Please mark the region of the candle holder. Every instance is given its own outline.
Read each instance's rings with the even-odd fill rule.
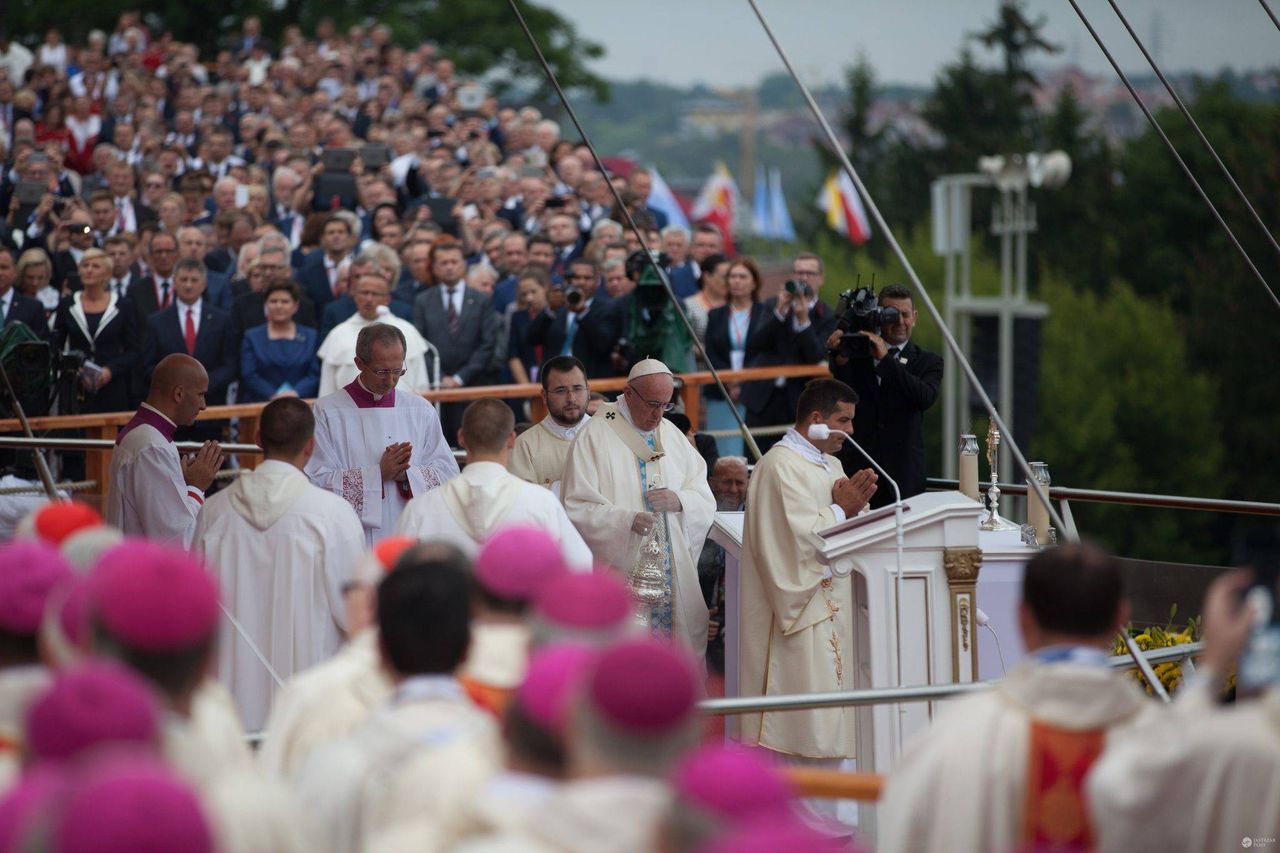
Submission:
[[[1000,495],[998,471],[998,449],[1000,442],[1000,432],[993,420],[989,427],[986,442],[986,454],[991,473],[991,485],[987,491],[987,497],[989,505],[989,512],[987,517],[979,526],[982,531],[1001,531],[1018,530],[1019,526],[1002,518],[999,514],[999,501]]]

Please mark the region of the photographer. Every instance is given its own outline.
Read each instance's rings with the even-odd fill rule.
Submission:
[[[614,302],[622,327],[622,336],[611,354],[616,375],[625,375],[636,362],[649,357],[661,360],[677,374],[692,370],[692,343],[687,330],[679,318],[677,307],[670,299],[655,265],[666,266],[669,262],[664,254],[652,258],[641,250],[631,254],[626,261],[627,278],[637,283],[635,288]]]
[[[547,308],[529,323],[524,342],[528,346],[542,345],[544,356],[572,355],[584,363],[587,378],[606,378],[613,375],[612,352],[622,332],[620,318],[611,302],[597,298],[599,275],[596,265],[590,260],[579,258],[568,263],[567,286],[564,290],[565,304],[556,310]]]
[[[897,284],[883,288],[873,306],[869,288],[842,295],[837,329],[827,340],[833,376],[852,386],[859,397],[855,421],[855,438],[898,484],[903,498],[924,492],[926,479],[923,434],[923,414],[936,401],[944,370],[941,356],[924,350],[909,340],[918,316],[909,289]],[[847,475],[869,466],[862,454],[846,444],[838,454]],[[872,498],[871,507],[888,506],[894,499],[892,489],[881,487]]]

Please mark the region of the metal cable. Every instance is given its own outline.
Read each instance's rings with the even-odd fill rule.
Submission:
[[[1280,255],[1280,245],[1255,209],[1214,147],[1207,138],[1189,110],[1118,6],[1116,0],[1107,0],[1115,13],[1182,114],[1213,158],[1223,174],[1275,251]]]
[[[759,449],[716,369],[707,356],[706,352],[672,287],[666,271],[656,262],[650,265],[658,274],[661,282],[679,317],[689,334],[693,347],[706,364],[715,381],[716,385],[737,421],[746,446],[757,461],[761,455]],[[519,8],[517,0],[507,0],[546,75],[552,85],[584,144],[589,149],[597,168],[606,176],[608,171],[578,117]],[[605,181],[613,195],[618,210],[626,219],[625,223],[636,236],[643,250],[650,253],[648,244],[622,199],[620,192],[611,181]]]
[[[1280,300],[1256,266],[1232,230],[1218,210],[1149,109],[1145,104],[1096,31],[1076,0],[1068,0],[1073,8],[1150,124],[1160,137],[1212,213],[1219,224],[1226,232],[1231,242],[1264,288],[1277,308],[1280,308]]]
[[[1262,7],[1277,29],[1280,30],[1280,21],[1265,0],[1259,0]]]
[[[1058,511],[1050,501],[1044,487],[1032,474],[1026,459],[1010,431],[977,377],[971,365],[942,316],[857,172],[806,84],[802,81],[755,0],[748,0],[761,25],[825,134],[830,146],[866,204],[867,210],[887,240],[895,256],[904,269],[933,319],[937,324],[947,345],[956,358],[970,385],[1007,442],[1010,452],[1026,479],[1029,486],[1045,505],[1058,530],[1069,536],[1069,530]]]

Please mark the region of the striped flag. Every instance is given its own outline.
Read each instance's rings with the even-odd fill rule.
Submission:
[[[855,245],[861,245],[871,237],[871,227],[860,198],[850,178],[842,171],[833,171],[823,185],[817,200],[818,208],[826,213],[828,227],[845,236]]]
[[[717,162],[714,171],[704,184],[693,206],[692,215],[695,221],[715,224],[722,233],[724,250],[727,255],[732,255],[734,251],[732,239],[736,224],[735,219],[737,210],[741,203],[741,195],[726,165],[722,162]]]

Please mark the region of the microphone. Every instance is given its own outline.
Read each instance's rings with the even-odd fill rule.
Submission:
[[[902,647],[901,626],[901,613],[903,570],[904,530],[902,517],[903,505],[900,490],[894,479],[848,433],[833,429],[824,422],[809,425],[807,433],[810,440],[823,441],[834,435],[838,435],[848,442],[866,458],[877,472],[887,480],[892,487],[895,494],[894,508],[896,547],[895,602],[895,621],[896,647],[899,651]],[[895,652],[897,667],[897,687],[903,687],[902,663],[900,652]]]

